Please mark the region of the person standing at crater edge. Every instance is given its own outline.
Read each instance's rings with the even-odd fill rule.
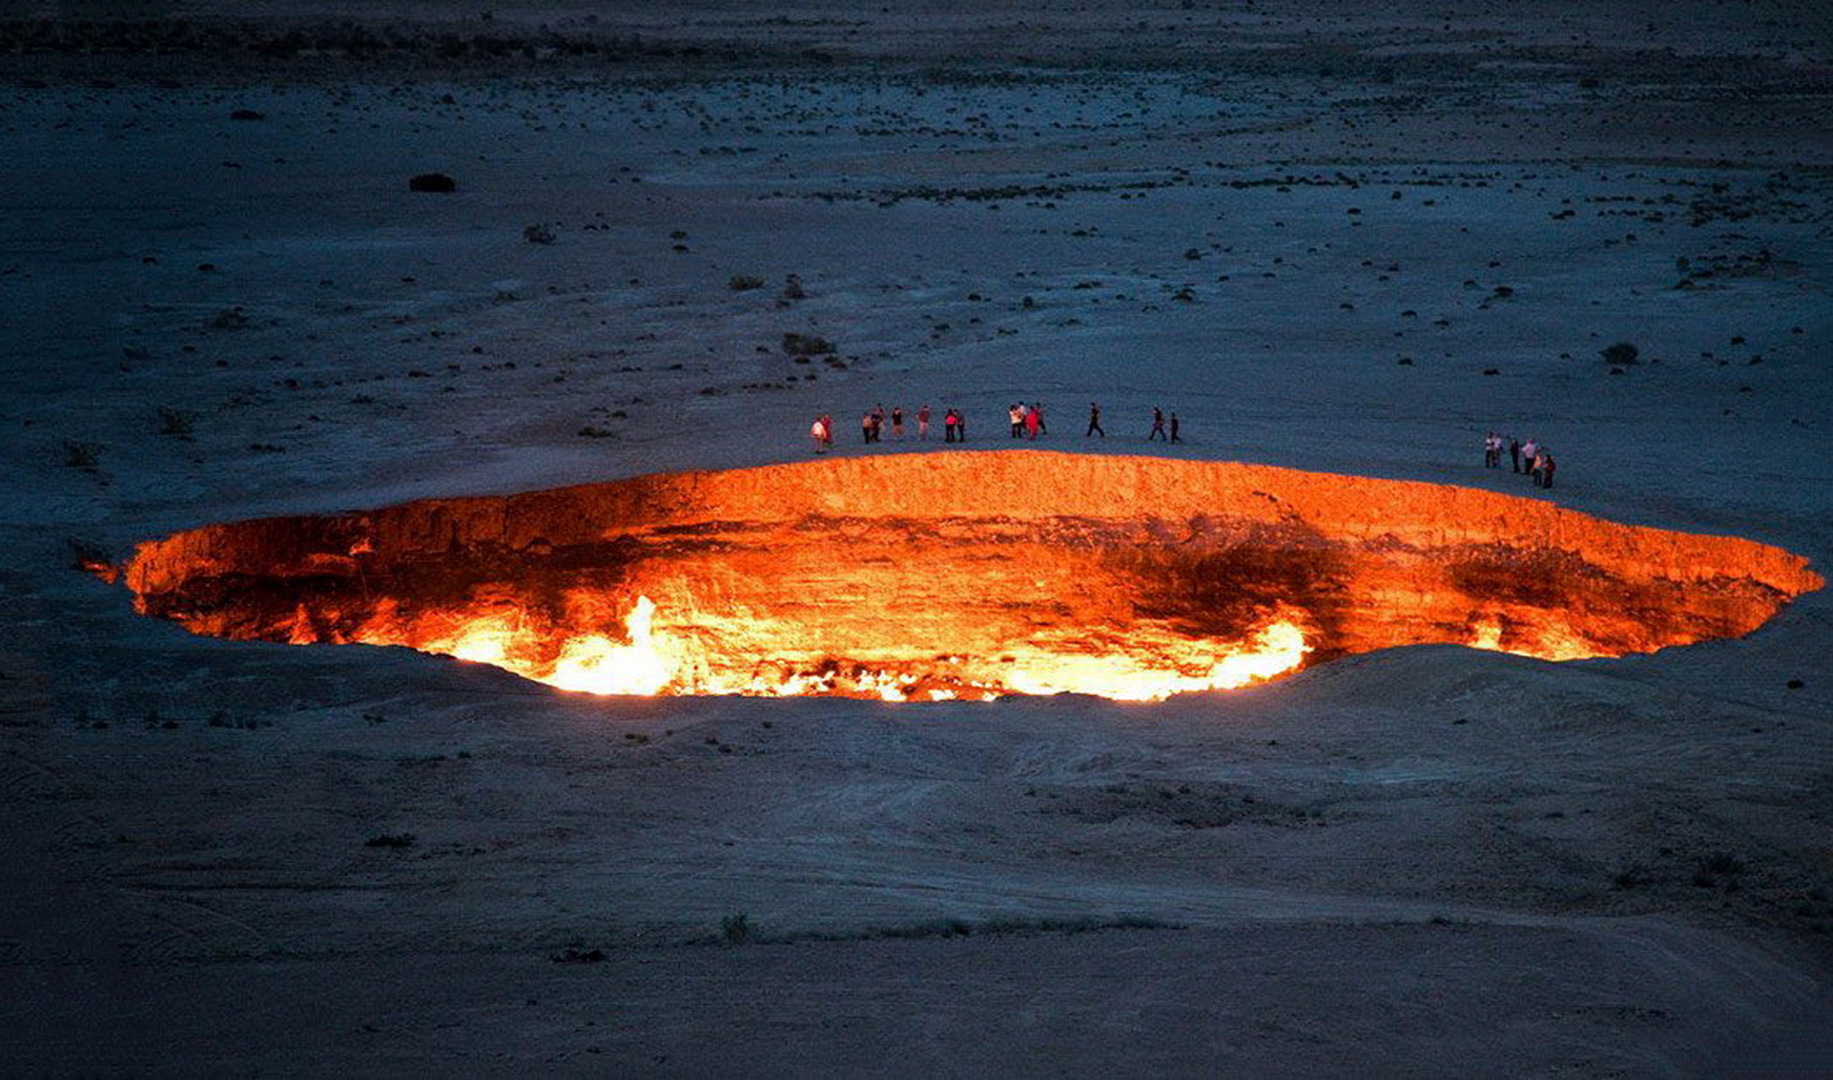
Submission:
[[[811,436],[814,444],[813,451],[818,454],[825,453],[828,443],[827,430],[821,418],[816,418],[811,425]]]
[[[1090,402],[1088,429],[1085,433],[1085,438],[1096,435],[1105,438],[1105,432],[1100,423],[1100,409],[1098,403]]]
[[[918,426],[918,435],[919,441],[927,441],[931,414],[928,404],[922,404],[916,414]]]
[[[1034,441],[1042,429],[1042,419],[1041,412],[1034,406],[1024,412],[1024,426],[1027,438]]]
[[[902,441],[904,434],[904,413],[901,406],[893,406],[890,414],[893,438]]]
[[[1522,470],[1522,445],[1518,438],[1510,436],[1508,440],[1508,447],[1511,457],[1512,471],[1518,475]]]
[[[1170,415],[1169,420],[1169,442],[1180,442],[1180,422],[1177,414],[1174,410]]]

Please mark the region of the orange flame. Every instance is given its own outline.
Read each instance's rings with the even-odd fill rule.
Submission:
[[[657,604],[641,595],[625,619],[626,641],[595,634],[562,636],[552,661],[534,659],[554,646],[553,635],[522,623],[518,614],[496,613],[467,619],[451,635],[419,640],[418,649],[497,667],[563,690],[605,695],[654,695],[666,692],[760,696],[843,695],[895,702],[987,699],[1009,693],[1037,695],[1081,693],[1128,701],[1157,701],[1179,693],[1234,689],[1271,679],[1296,669],[1312,649],[1293,612],[1271,621],[1244,642],[1192,641],[1164,633],[1146,638],[1143,651],[1095,653],[1073,651],[1063,643],[1041,642],[1017,646],[999,661],[997,677],[988,677],[991,665],[960,658],[953,678],[899,670],[827,664],[813,671],[759,670],[745,677],[710,669],[699,657],[692,641],[657,630]],[[360,638],[379,643],[407,636],[371,626]]]

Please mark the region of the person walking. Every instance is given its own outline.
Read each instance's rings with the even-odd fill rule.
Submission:
[[[831,414],[824,414],[818,419],[822,427],[823,440],[826,446],[830,448],[834,445],[834,434],[835,422]]]
[[[923,404],[916,413],[918,425],[918,435],[919,441],[926,441],[929,433],[929,426],[931,413],[928,404]]]
[[[1170,415],[1169,422],[1169,437],[1168,441],[1173,443],[1181,441],[1179,434],[1180,426],[1179,418],[1174,410]]]
[[[894,406],[891,411],[891,417],[892,433],[895,440],[902,440],[904,433],[904,414],[901,406]]]
[[[1522,470],[1522,445],[1517,438],[1510,436],[1508,440],[1508,447],[1511,459],[1513,473],[1519,474]]]
[[[1164,414],[1160,408],[1154,406],[1152,428],[1147,441],[1151,441],[1154,437],[1166,437]]]
[[[1085,438],[1097,435],[1105,438],[1105,433],[1100,423],[1100,409],[1098,403],[1090,402],[1088,429],[1085,433]]]

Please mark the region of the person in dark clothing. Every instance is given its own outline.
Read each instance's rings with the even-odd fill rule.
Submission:
[[[959,415],[955,409],[951,408],[944,413],[945,443],[953,443],[958,441]]]
[[[1105,433],[1100,423],[1100,409],[1097,403],[1091,402],[1088,427],[1085,437],[1099,435],[1104,438]]]
[[[868,411],[862,415],[861,421],[862,429],[862,442],[869,444],[873,441],[873,415]]]
[[[1517,437],[1510,436],[1508,449],[1511,457],[1513,473],[1519,474],[1522,470],[1522,445]]]
[[[1180,423],[1177,415],[1174,410],[1170,415],[1169,422],[1169,442],[1177,442],[1181,441],[1179,434]]]
[[[1154,406],[1153,413],[1153,422],[1151,431],[1148,436],[1148,442],[1155,437],[1166,437],[1165,426],[1165,417],[1160,408]]]
[[[901,406],[894,406],[890,412],[893,439],[902,440],[904,433],[904,414]]]

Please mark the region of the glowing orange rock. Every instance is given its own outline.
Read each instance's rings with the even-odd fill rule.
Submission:
[[[1261,466],[1020,451],[836,459],[726,472],[673,474],[504,497],[436,499],[362,513],[213,525],[140,546],[125,572],[139,609],[215,636],[282,641],[400,644],[498,666],[570,691],[640,694],[846,695],[901,701],[1069,691],[1138,700],[1250,685],[1335,656],[1412,643],[1453,643],[1556,659],[1619,655],[1752,632],[1791,598],[1824,584],[1800,556],[1752,541],[1614,524],[1534,499],[1442,485],[1319,474]]]

